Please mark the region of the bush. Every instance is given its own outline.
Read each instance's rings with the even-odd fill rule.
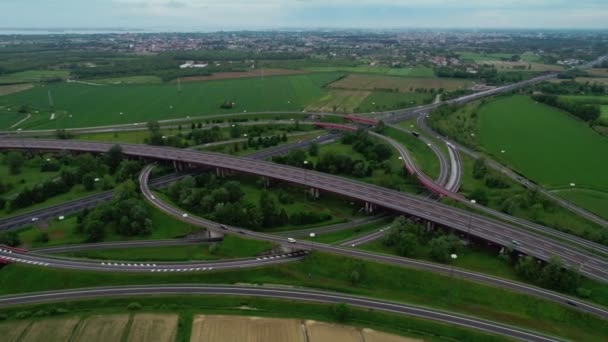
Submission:
[[[0,321],[1,321],[5,320],[9,317],[5,314],[0,313]]]
[[[40,311],[36,311],[33,315],[33,317],[44,317],[49,315],[49,312],[42,310],[38,310]]]
[[[219,246],[218,248],[218,244],[214,243],[212,243],[209,247],[208,249],[209,253],[213,255],[217,253]]]
[[[342,322],[346,322],[348,319],[351,313],[350,307],[346,304],[344,303],[340,303],[333,306],[332,307],[332,315],[337,321]]]
[[[580,287],[577,290],[577,295],[582,298],[590,298],[592,294],[592,291],[588,289]]]
[[[142,305],[140,303],[136,302],[131,302],[133,303],[128,304],[127,309],[131,311],[141,310],[142,309]]]
[[[28,318],[33,314],[29,311],[20,311],[15,314],[15,317],[18,319],[23,319]]]
[[[50,239],[49,236],[50,235],[46,232],[43,232],[36,237],[36,242],[41,243],[48,243]]]
[[[62,308],[53,308],[50,310],[50,314],[53,315],[61,315],[69,313],[69,310]]]

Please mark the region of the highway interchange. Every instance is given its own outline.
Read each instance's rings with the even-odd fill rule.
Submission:
[[[515,226],[458,210],[421,198],[329,175],[263,162],[214,154],[125,144],[122,149],[125,154],[157,161],[168,160],[182,165],[215,167],[268,177],[343,195],[351,198],[422,218],[487,240],[546,260],[552,255],[559,255],[568,265],[578,268],[584,275],[603,281],[608,281],[608,261],[550,238],[522,230]],[[489,322],[398,304],[366,299],[351,298],[341,295],[325,295],[328,299],[322,301],[315,291],[250,288],[225,286],[209,287],[168,286],[160,287],[116,288],[67,291],[0,298],[0,304],[10,305],[52,300],[87,298],[103,295],[165,294],[190,293],[256,296],[266,296],[278,298],[330,302],[343,302],[362,307],[413,315],[478,329],[524,340],[548,341],[552,338]],[[446,274],[453,272],[457,276],[524,292],[564,304],[574,305],[577,309],[607,318],[606,310],[552,292],[521,284],[466,271],[451,269],[445,266],[365,252],[343,247],[313,243],[297,243],[290,246],[297,250],[308,250],[313,249],[376,261],[429,270]],[[67,261],[58,257],[60,267],[101,270],[122,268],[131,271],[138,268],[142,271],[153,272],[181,272],[257,266],[285,262],[302,258],[304,254],[293,252],[266,259],[257,258],[226,261],[214,263],[164,263],[132,265],[106,265],[99,262]],[[1,140],[0,148],[19,149],[84,151],[102,153],[109,149],[110,144],[69,141],[51,141]],[[436,147],[428,145],[437,155],[442,166],[438,179],[432,182],[451,192],[456,192],[459,186],[460,170],[456,149],[470,154],[462,147],[444,138],[447,143],[451,166],[446,167],[447,161]],[[189,215],[185,217],[182,211],[172,208],[153,196],[148,187],[148,178],[151,168],[147,167],[140,177],[142,189],[147,199],[162,210],[184,221],[200,225],[217,231],[224,232],[217,224]],[[390,123],[414,116],[422,117],[437,104],[393,114],[386,121]],[[249,237],[285,244],[286,238],[246,231],[235,227],[227,227],[230,233],[245,234]],[[43,265],[48,264],[48,257],[10,251],[11,257],[24,259],[26,263]],[[454,101],[465,101],[497,93],[496,88],[483,95],[475,94]],[[407,151],[399,151],[407,166],[409,159]],[[381,231],[370,234],[362,239],[381,236]],[[508,91],[512,85],[497,91]],[[327,139],[336,139],[336,134]]]

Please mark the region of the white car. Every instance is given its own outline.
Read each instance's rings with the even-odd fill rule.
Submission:
[[[59,220],[63,220],[66,218],[63,216],[59,216],[58,220],[59,218]]]
[[[288,243],[293,244],[295,244],[297,241],[293,238],[289,238],[287,239]]]
[[[33,222],[35,222],[39,220],[39,218],[35,217],[34,217],[30,220]]]
[[[187,213],[183,213],[182,216],[183,217],[185,218],[189,216],[188,215]]]

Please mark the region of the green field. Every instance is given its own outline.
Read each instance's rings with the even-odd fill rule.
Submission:
[[[19,72],[0,76],[0,84],[27,83],[45,81],[43,80],[54,78],[61,78],[63,79],[69,77],[69,72],[62,70],[29,70],[27,71]]]
[[[378,92],[373,92],[363,100],[355,110],[357,113],[366,113],[386,111],[411,107],[413,107],[431,102],[433,99],[433,95],[426,93],[400,93],[376,91]]]
[[[301,262],[249,269],[200,273],[166,274],[144,273],[106,273],[51,269],[19,264],[6,266],[0,273],[0,294],[19,293],[36,291],[97,286],[149,284],[202,284],[206,283],[223,284],[247,283],[252,284],[276,284],[302,286],[399,301],[467,314],[548,333],[577,341],[608,339],[608,327],[604,320],[579,312],[572,308],[525,295],[446,276],[415,270],[331,255],[313,253]],[[361,271],[360,281],[353,285],[349,279],[352,269]],[[602,295],[600,287],[597,294]]]
[[[591,212],[608,220],[608,193],[584,189],[565,189],[567,190],[556,191],[557,195],[566,199],[575,205],[582,207]]]
[[[436,179],[440,173],[440,164],[438,158],[431,149],[430,147],[423,142],[412,135],[390,127],[385,129],[383,134],[395,140],[404,146],[405,146],[415,164],[428,176],[432,179]]]
[[[585,123],[565,113],[545,105],[536,103],[527,96],[513,96],[497,99],[481,107],[479,111],[479,140],[486,150],[501,162],[514,168],[531,179],[548,188],[566,188],[573,182],[576,186],[608,192],[608,152],[608,139],[597,134]]]
[[[476,63],[480,62],[501,60],[501,58],[511,58],[514,54],[501,53],[497,53],[485,54],[468,51],[461,52],[457,52],[461,60],[466,60],[471,61]]]
[[[608,105],[604,105],[600,107],[602,108],[601,109],[600,122],[604,125],[608,126]]]
[[[4,124],[3,129],[8,129],[14,123],[14,111],[22,105],[29,105],[33,112],[32,117],[18,127],[24,129],[46,129],[84,127],[138,122],[219,113],[236,113],[260,111],[300,111],[308,105],[322,97],[326,92],[322,87],[342,75],[338,73],[319,73],[317,74],[269,77],[265,79],[253,78],[197,82],[182,84],[181,94],[175,84],[95,86],[73,83],[64,83],[41,86],[22,92],[0,97],[0,124]],[[237,102],[233,109],[221,109],[219,105],[228,100]],[[55,108],[50,110],[48,97],[50,90]],[[52,113],[56,113],[54,120],[50,120]],[[8,114],[10,119],[3,118]]]
[[[128,77],[121,77],[100,79],[86,80],[86,82],[101,84],[111,85],[126,84],[158,84],[163,82],[159,77],[155,76],[130,76]]]
[[[421,67],[404,68],[374,67],[363,65],[362,66],[350,67],[345,66],[327,67],[306,67],[302,69],[313,72],[337,72],[360,73],[380,74],[390,76],[401,76],[430,78],[434,77],[434,72],[432,68],[420,66]]]

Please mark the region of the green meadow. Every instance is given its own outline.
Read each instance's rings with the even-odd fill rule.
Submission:
[[[552,189],[564,189],[571,188],[592,190],[596,191],[580,191],[565,196],[571,197],[573,202],[595,212],[605,211],[608,206],[608,152],[608,139],[596,133],[584,122],[566,113],[543,104],[534,102],[531,98],[523,96],[514,96],[497,99],[479,108],[479,141],[490,154],[502,163],[509,166],[543,186]]]
[[[180,93],[176,84],[111,85],[107,86],[72,83],[57,83],[46,86],[40,85],[26,91],[0,97],[0,128],[7,129],[27,115],[15,115],[15,111],[26,105],[32,116],[17,127],[23,129],[48,129],[85,127],[142,122],[153,120],[180,118],[218,113],[236,113],[262,111],[300,111],[308,104],[320,98],[326,91],[322,87],[342,76],[338,73],[320,73],[316,74],[269,77],[264,79],[255,78],[222,80],[206,82],[182,83]],[[236,105],[230,109],[219,108],[226,101],[233,101]],[[54,108],[49,107],[49,91],[51,95]]]

